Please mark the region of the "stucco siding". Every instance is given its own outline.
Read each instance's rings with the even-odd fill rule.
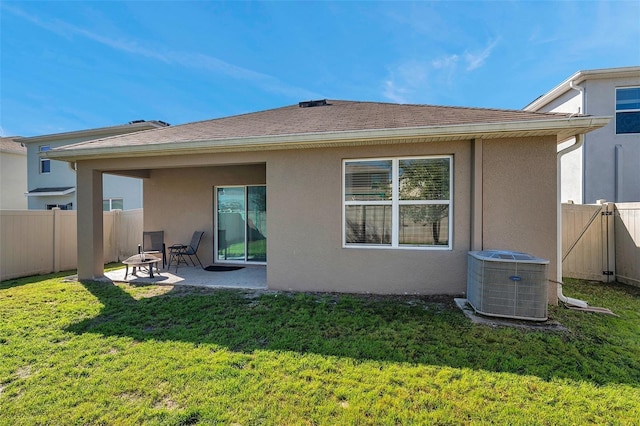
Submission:
[[[144,230],[149,231],[164,230],[165,245],[188,243],[194,231],[205,231],[197,254],[203,263],[209,264],[213,263],[214,211],[214,186],[264,184],[266,177],[264,164],[253,165],[215,166],[172,169],[159,169],[151,171],[151,177],[144,182]]]
[[[213,186],[267,184],[267,245],[268,257],[267,276],[269,288],[299,291],[333,291],[363,293],[380,293],[461,294],[466,287],[466,257],[470,242],[470,141],[440,143],[374,146],[349,148],[293,150],[197,157],[202,167],[154,169],[144,183],[144,230],[164,230],[166,245],[187,242],[194,230],[204,230],[205,234],[198,253],[204,264],[213,262],[213,236]],[[453,250],[407,250],[342,248],[342,159],[408,156],[439,155],[454,155]],[[144,166],[161,167],[167,159],[143,159]]]
[[[540,112],[550,112],[573,113],[579,113],[584,114],[585,112],[583,106],[583,94],[577,90],[569,90],[539,109]]]
[[[556,142],[554,137],[511,140],[492,140],[484,142],[483,229],[483,249],[516,250],[550,260],[549,277],[554,280],[557,268],[556,241],[557,235]],[[556,285],[549,285],[549,302],[556,303]]]
[[[364,293],[378,293],[459,294],[465,291],[466,279],[466,256],[470,242],[470,141],[453,143],[440,143],[283,152],[271,159],[267,165],[269,225],[269,245],[268,286],[275,289],[302,291],[330,291]],[[342,248],[342,159],[452,154],[454,158],[454,208],[453,250],[417,250]]]
[[[640,162],[640,134],[616,134],[615,118],[606,126],[585,135],[585,159],[585,203],[593,203],[599,199],[618,202],[631,202],[640,201],[640,174],[637,167]],[[585,81],[585,108],[588,114],[593,115],[615,116],[615,96],[617,87],[640,86],[640,76],[633,78],[591,80]],[[616,164],[616,148],[619,144],[622,150],[622,154]],[[618,172],[621,179],[616,193],[616,176]]]
[[[583,197],[583,148],[572,151],[561,158],[561,202],[565,203],[570,200],[576,203],[582,203]],[[542,112],[555,112],[585,114],[584,99],[583,93],[577,90],[569,90],[538,109]],[[570,141],[558,147],[558,152],[569,144],[575,143],[575,138]],[[578,86],[583,87],[585,83],[582,83]]]
[[[123,210],[139,209],[143,207],[143,182],[139,179],[131,178],[106,174],[103,177],[103,186],[104,188],[103,199],[114,198],[121,198],[123,201]]]
[[[523,251],[551,260],[550,275],[555,276],[556,248],[556,137],[488,140],[483,142],[482,173],[472,174],[472,141],[442,142],[217,154],[193,156],[126,158],[117,162],[120,171],[148,170],[148,178],[144,179],[144,230],[165,230],[166,245],[188,242],[194,230],[204,230],[205,234],[198,252],[203,264],[214,262],[214,186],[267,184],[267,283],[269,288],[282,290],[398,294],[463,294],[466,288],[467,256],[471,242],[472,205],[471,189],[475,175],[482,179],[482,247],[488,249],[492,248]],[[344,159],[426,156],[430,155],[453,155],[453,226],[451,250],[435,250],[362,248],[342,247],[342,165]],[[105,170],[114,166],[114,162],[95,160],[85,163],[92,168]],[[555,303],[555,286],[550,286],[550,301]]]
[[[25,194],[27,187],[27,164],[26,155],[7,152],[0,152],[0,210],[21,210],[27,208],[27,200]]]
[[[562,203],[572,202],[576,204],[581,204],[583,199],[583,182],[582,178],[583,172],[583,149],[576,149],[565,154],[561,158],[561,164],[559,173],[561,173],[561,194],[560,198]],[[563,143],[558,146],[558,152],[576,143],[575,137]]]

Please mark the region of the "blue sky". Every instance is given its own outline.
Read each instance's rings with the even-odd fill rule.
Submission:
[[[0,135],[31,136],[116,125],[139,119],[158,120],[178,124],[290,105],[306,99],[335,99],[519,109],[579,70],[640,65],[640,1],[570,1],[310,2],[60,2],[0,1]]]

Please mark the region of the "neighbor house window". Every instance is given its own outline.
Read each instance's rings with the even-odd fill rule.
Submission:
[[[50,173],[51,169],[51,164],[49,159],[40,158],[40,173],[44,174],[45,173]],[[44,145],[39,147],[39,152],[41,153],[46,152],[50,150],[50,146],[48,145]]]
[[[109,211],[119,209],[119,210],[123,210],[123,199],[121,198],[111,198],[107,199],[103,199],[103,211]]]
[[[72,210],[73,208],[73,203],[68,203],[66,204],[47,204],[46,207],[47,210],[51,210],[54,208],[58,208],[62,210]]]
[[[627,88],[616,88],[616,134],[640,133],[640,87],[631,87]]]
[[[345,246],[403,248],[451,248],[452,182],[452,156],[438,156],[434,157],[400,158],[390,158],[366,160],[345,160],[343,164],[344,193],[343,214],[343,236]]]

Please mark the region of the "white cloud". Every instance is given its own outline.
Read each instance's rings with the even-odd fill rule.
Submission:
[[[421,61],[410,60],[389,68],[388,75],[383,84],[383,96],[391,101],[400,103],[417,102],[439,102],[438,92],[447,92],[447,88],[454,84],[457,78],[465,73],[469,73],[483,66],[490,57],[492,52],[498,43],[499,38],[488,42],[484,48],[478,51],[466,50],[460,53],[449,53],[429,60]]]
[[[482,66],[489,57],[491,53],[499,41],[497,39],[492,41],[482,50],[478,52],[472,52],[464,51],[464,58],[467,64],[466,71],[472,71]]]
[[[403,87],[398,87],[398,85],[395,81],[391,80],[384,81],[384,89],[383,93],[384,97],[395,103],[401,103],[399,104],[407,103],[406,96],[408,92],[407,88]]]
[[[303,98],[316,98],[320,96],[305,89],[289,85],[281,81],[276,77],[232,64],[215,57],[197,52],[185,52],[166,50],[162,51],[147,47],[139,42],[97,33],[81,27],[59,20],[46,21],[37,16],[31,15],[18,8],[5,6],[4,8],[42,28],[67,38],[78,36],[88,39],[118,51],[188,68],[206,70],[220,73],[232,78],[249,82],[267,91]]]
[[[390,70],[390,75],[388,79],[384,81],[384,85],[383,96],[392,101],[398,103],[410,103],[415,98],[414,94],[417,92],[422,92],[428,84],[429,70],[429,65],[423,62],[409,61],[398,66]]]
[[[459,60],[459,56],[455,54],[436,59],[431,61],[432,66],[436,69],[450,69],[455,68]]]

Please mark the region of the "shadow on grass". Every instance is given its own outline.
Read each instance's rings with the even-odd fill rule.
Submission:
[[[611,332],[618,318],[589,315],[556,309],[565,321],[585,319],[602,322],[604,334],[544,332],[472,325],[453,305],[453,298],[374,297],[328,294],[323,295],[294,293],[261,294],[236,291],[175,287],[167,293],[136,299],[119,286],[90,282],[83,285],[105,306],[99,315],[70,326],[67,330],[76,333],[99,333],[104,335],[129,337],[136,340],[177,341],[218,345],[237,352],[250,353],[256,350],[290,351],[386,362],[404,362],[537,376],[546,380],[557,378],[588,381],[599,384],[614,383],[640,384],[640,359],[632,344],[625,348]]]
[[[67,277],[68,276],[75,274],[75,270],[54,273],[40,275],[36,275],[25,277],[10,279],[0,282],[0,290],[12,288],[30,284],[39,283],[45,280]]]
[[[62,278],[74,276],[78,273],[75,269],[39,275],[34,275],[10,279],[4,281],[0,281],[0,290],[32,284],[51,279]],[[119,263],[110,263],[104,265],[106,271],[123,268],[123,264]]]

